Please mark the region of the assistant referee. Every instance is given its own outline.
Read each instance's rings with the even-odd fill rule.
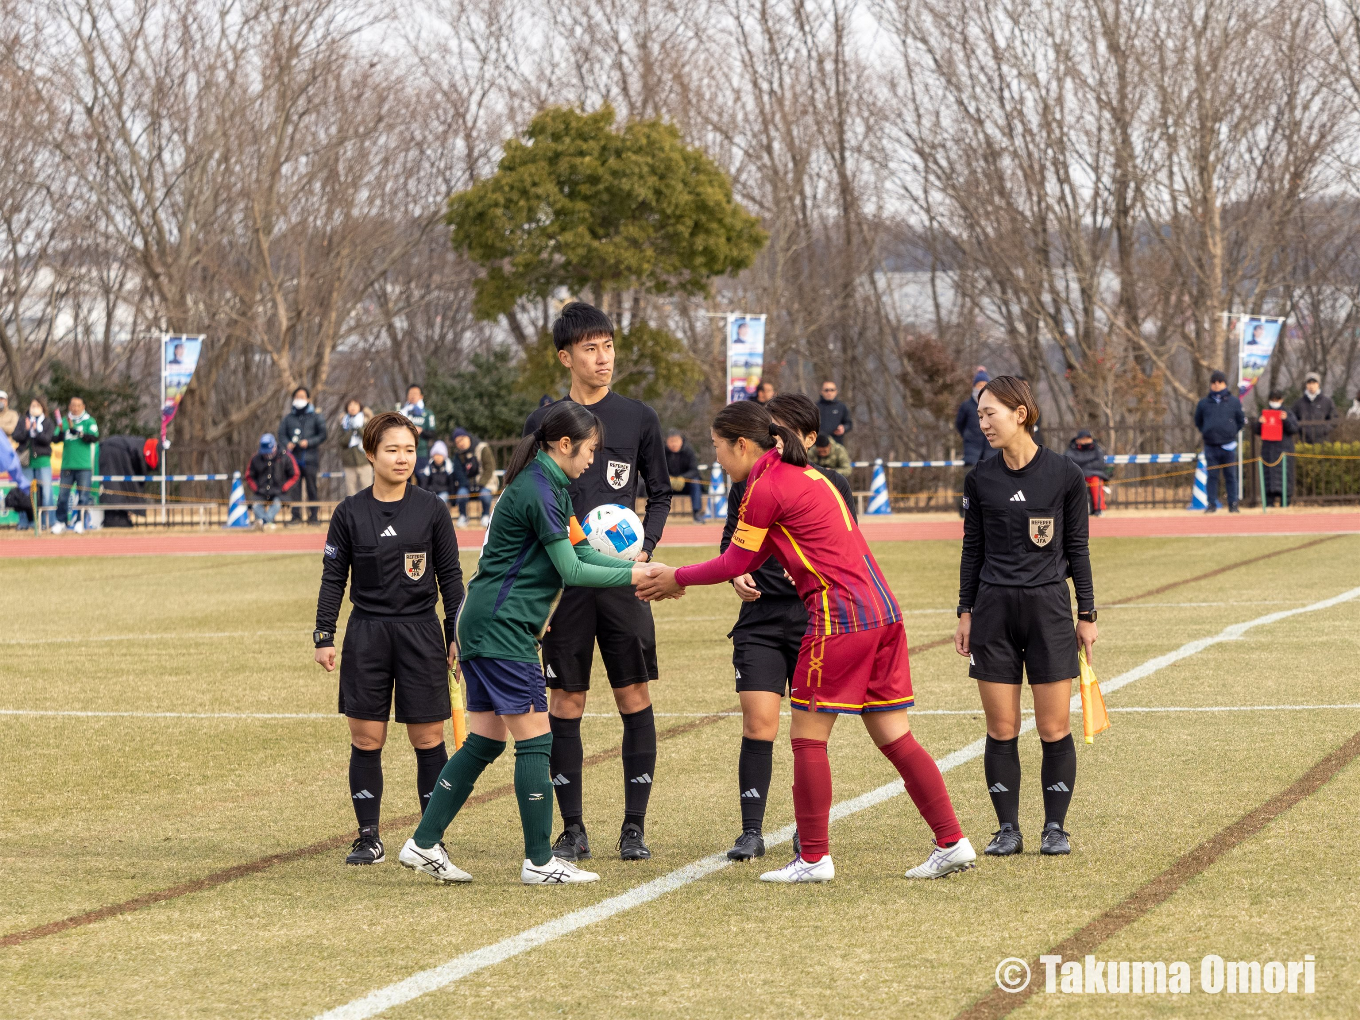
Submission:
[[[447,758],[442,726],[452,715],[447,673],[456,658],[456,615],[465,595],[456,539],[447,505],[435,495],[409,483],[416,463],[420,431],[405,415],[390,411],[375,415],[362,430],[363,449],[374,470],[374,484],[339,503],[331,519],[324,552],[314,637],[316,661],[330,673],[337,666],[334,633],[348,579],[353,610],[349,616],[340,663],[339,711],[347,717],[351,739],[350,791],[359,829],[345,863],[355,865],[383,863],[386,854],[378,832],[383,786],[381,756],[394,699],[396,721],[405,725],[417,759],[417,792],[423,812]],[[442,625],[434,609],[441,593],[446,617]]]
[[[1071,852],[1065,821],[1075,783],[1076,759],[1070,726],[1071,682],[1079,675],[1078,644],[1084,646],[1089,660],[1097,634],[1092,574],[1088,546],[1088,504],[1085,480],[1073,461],[1034,443],[1039,410],[1028,383],[1015,377],[999,376],[989,381],[978,396],[978,422],[991,447],[1002,454],[979,462],[964,482],[965,528],[961,560],[956,651],[970,660],[969,676],[976,679],[988,726],[983,770],[1000,827],[984,852],[995,857],[1021,853],[1024,848],[1018,822],[1021,765],[1018,751],[1022,674],[1029,679],[1043,752],[1041,773],[1045,816],[1040,853],[1055,856]],[[1075,589],[1079,621],[1073,629],[1069,575]]]

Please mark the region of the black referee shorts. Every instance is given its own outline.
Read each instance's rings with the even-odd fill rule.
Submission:
[[[784,696],[793,677],[808,622],[807,610],[801,600],[794,598],[771,599],[764,595],[760,600],[743,604],[738,621],[728,636],[733,640],[733,661],[736,691],[766,691]]]
[[[541,642],[547,688],[579,693],[589,689],[594,651],[597,641],[611,687],[618,688],[658,679],[655,631],[650,605],[638,599],[632,585],[603,588],[566,587]]]
[[[970,640],[970,677],[986,681],[1013,684],[1022,683],[1022,668],[1031,685],[1067,680],[1079,676],[1078,647],[1068,584],[1063,581],[1036,587],[1020,587],[980,584],[973,612]]]
[[[348,717],[367,720],[388,721],[395,696],[395,721],[405,724],[441,721],[452,717],[448,678],[448,652],[441,623],[433,612],[424,617],[382,618],[353,609],[347,625],[340,659],[339,712]]]

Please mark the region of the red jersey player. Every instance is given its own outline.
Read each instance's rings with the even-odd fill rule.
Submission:
[[[902,775],[909,794],[934,833],[935,847],[927,861],[906,873],[909,878],[938,878],[973,866],[976,855],[961,830],[937,765],[910,732],[906,708],[913,703],[906,640],[899,608],[852,515],[828,478],[808,466],[803,445],[791,430],[774,424],[768,412],[753,401],[730,403],[715,418],[711,429],[718,461],[733,480],[747,482],[732,543],[720,557],[681,569],[655,567],[638,587],[638,597],[651,600],[682,595],[686,585],[722,583],[753,570],[772,554],[784,567],[808,607],[809,620],[792,683],[794,777],[793,796],[802,852],[786,867],[760,876],[771,882],[822,882],[834,877],[828,839],[831,781],[827,742],[837,714],[860,715],[873,741]]]

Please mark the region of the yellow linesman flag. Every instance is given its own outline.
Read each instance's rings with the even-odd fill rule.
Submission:
[[[449,686],[451,699],[453,740],[455,751],[461,748],[467,736],[467,726],[463,688],[461,680],[461,661],[455,667],[449,670]]]
[[[1080,685],[1084,738],[1086,743],[1091,744],[1096,734],[1103,732],[1110,727],[1110,722],[1099,686],[1098,678],[1087,660],[1085,649],[1079,649]]]

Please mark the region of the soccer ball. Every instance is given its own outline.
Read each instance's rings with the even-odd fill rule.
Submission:
[[[582,528],[591,547],[603,554],[629,561],[633,561],[643,546],[644,535],[642,523],[634,511],[620,504],[605,504],[590,510],[582,524]]]

